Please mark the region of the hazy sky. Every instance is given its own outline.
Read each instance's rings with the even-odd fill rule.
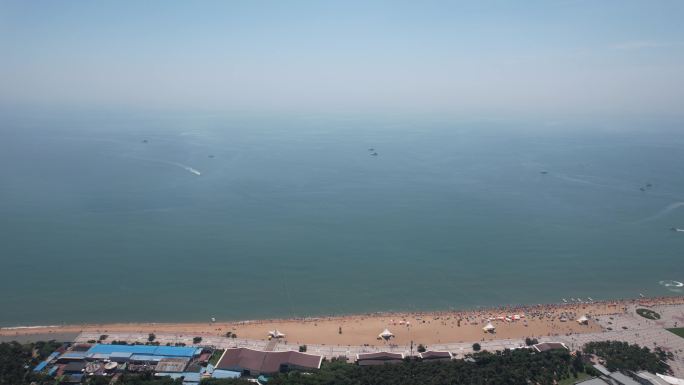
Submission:
[[[682,114],[684,87],[684,1],[628,1],[441,1],[175,1],[0,1],[0,105],[181,108],[317,111],[355,110],[442,111],[460,113],[534,113]]]

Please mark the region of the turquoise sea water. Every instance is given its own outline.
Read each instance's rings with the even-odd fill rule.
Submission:
[[[663,280],[684,281],[684,234],[669,230],[684,224],[684,163],[684,130],[649,126],[623,129],[618,125],[584,125],[445,120],[300,117],[279,118],[208,116],[139,117],[120,114],[41,118],[3,117],[0,127],[0,325],[43,324],[108,321],[180,321],[302,316],[396,310],[432,310],[504,304],[557,302],[564,297],[606,298],[679,294],[658,283]]]

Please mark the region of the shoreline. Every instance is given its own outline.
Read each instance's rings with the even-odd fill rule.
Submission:
[[[507,338],[542,337],[580,333],[595,333],[605,330],[593,319],[599,316],[623,314],[638,305],[648,307],[674,305],[684,305],[684,296],[637,298],[574,303],[522,305],[507,305],[477,309],[407,312],[381,312],[347,315],[289,318],[256,319],[235,321],[177,322],[88,323],[64,325],[13,326],[0,328],[0,337],[25,336],[35,334],[57,335],[66,333],[117,334],[143,335],[150,333],[164,335],[220,337],[230,333],[241,339],[266,340],[268,330],[278,329],[286,335],[285,342],[308,344],[353,345],[373,345],[379,343],[376,337],[385,328],[389,328],[395,336],[390,343],[406,344],[414,340],[418,343],[434,343],[480,341]],[[490,320],[496,327],[496,333],[483,333],[482,328]],[[586,314],[592,320],[586,325],[580,325],[575,319]]]
[[[407,315],[439,315],[455,313],[506,311],[512,311],[522,309],[530,309],[542,307],[567,307],[588,306],[604,304],[634,303],[640,301],[682,301],[677,303],[684,304],[684,293],[670,296],[653,296],[611,299],[577,302],[566,302],[523,304],[511,304],[484,306],[478,306],[470,308],[461,308],[426,310],[397,310],[351,313],[327,314],[297,317],[271,317],[247,319],[225,319],[219,320],[213,323],[230,324],[268,323],[295,321],[312,321],[326,319],[357,317],[383,317]],[[77,327],[89,327],[113,325],[197,325],[212,324],[210,320],[203,321],[197,320],[179,321],[126,321],[67,323],[43,325],[33,325],[29,324],[0,326],[0,336],[5,331],[41,329],[49,329]]]

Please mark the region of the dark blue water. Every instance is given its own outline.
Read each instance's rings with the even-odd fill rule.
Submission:
[[[0,128],[0,325],[109,321],[178,321],[300,316],[394,310],[431,310],[515,303],[559,302],[562,297],[606,298],[677,294],[677,290],[659,285],[662,280],[684,281],[684,234],[668,230],[684,224],[684,171],[684,132],[676,127],[599,127],[517,122],[321,117],[239,117],[222,115],[136,116],[106,115],[31,117],[3,116]]]

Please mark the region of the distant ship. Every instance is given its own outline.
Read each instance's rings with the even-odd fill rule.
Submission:
[[[673,227],[669,230],[676,232],[684,232],[684,229],[676,228],[677,227]]]
[[[373,156],[378,156],[378,153],[376,152],[374,152],[369,155]]]

